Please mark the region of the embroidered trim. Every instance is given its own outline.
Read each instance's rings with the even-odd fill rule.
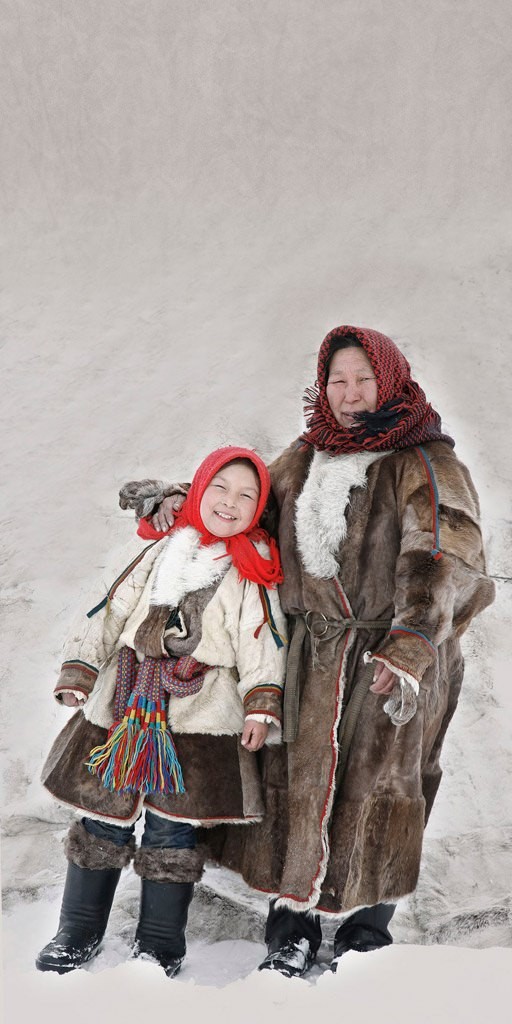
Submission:
[[[364,664],[368,664],[377,662],[383,664],[392,671],[395,675],[400,676],[407,680],[415,690],[416,696],[419,691],[419,681],[412,675],[408,669],[403,666],[399,665],[388,658],[386,654],[377,653],[373,654],[369,651],[363,655]]]
[[[308,894],[305,898],[301,898],[292,893],[286,892],[278,896],[275,907],[283,907],[287,906],[292,909],[309,910],[316,907],[316,903],[320,897],[321,889],[325,876],[330,853],[329,830],[329,822],[335,794],[335,777],[338,760],[338,750],[337,735],[342,711],[343,697],[346,675],[346,667],[347,655],[351,645],[349,641],[352,632],[347,631],[343,644],[338,671],[336,705],[330,731],[331,749],[331,763],[326,795],[320,818],[320,830],[321,852],[316,871],[312,880]]]
[[[251,688],[245,695],[243,699],[244,704],[255,696],[264,693],[269,693],[281,698],[283,691],[283,687],[277,684],[263,684]]]
[[[437,561],[442,558],[442,552],[439,546],[440,541],[439,532],[439,495],[433,467],[427,454],[422,446],[418,446],[417,451],[426,471],[429,489],[432,512],[433,526],[434,546],[431,550],[432,557]]]
[[[402,633],[416,636],[426,643],[431,649],[435,651],[436,649],[435,645],[430,641],[428,637],[419,631],[404,626],[400,626],[390,629],[389,635]]]
[[[66,668],[77,668],[83,671],[87,674],[92,675],[95,680],[98,675],[100,670],[93,666],[79,659],[73,659],[68,661],[62,662],[61,671]]]
[[[341,601],[345,617],[349,617],[353,614],[347,598],[345,594],[343,589],[338,580],[335,579],[334,582],[335,588]]]
[[[283,648],[287,642],[285,638],[278,631],[273,615],[269,596],[266,588],[263,584],[258,584],[258,590],[264,616],[263,620],[254,632],[254,636],[257,640],[263,626],[267,623],[271,631],[272,636],[278,649]]]

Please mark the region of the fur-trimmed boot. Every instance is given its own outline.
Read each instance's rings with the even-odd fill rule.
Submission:
[[[295,912],[285,907],[276,909],[272,900],[270,904],[265,933],[265,940],[268,950],[268,954],[259,966],[258,970],[275,970],[287,977],[301,977],[314,963],[322,938],[318,915],[306,912]]]
[[[363,908],[355,913],[338,928],[334,938],[334,955],[331,965],[331,971],[336,972],[341,957],[347,952],[351,950],[359,952],[370,952],[393,943],[393,940],[388,928],[396,906],[395,904],[380,903],[373,906]]]
[[[128,864],[134,852],[134,839],[124,847],[118,846],[108,840],[100,839],[88,833],[81,821],[72,825],[65,843],[65,852],[69,860],[57,934],[40,952],[35,963],[39,971],[54,971],[61,974],[77,969],[94,957],[99,950],[104,934],[122,867]]]
[[[133,950],[133,957],[148,957],[157,961],[162,967],[168,977],[174,977],[180,969],[186,953],[185,933],[189,907],[194,893],[194,883],[201,878],[205,854],[199,849],[158,848],[144,847],[137,850],[134,860],[134,870],[142,877],[140,912]]]

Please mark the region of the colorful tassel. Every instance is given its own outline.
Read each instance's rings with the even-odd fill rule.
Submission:
[[[93,749],[86,764],[90,772],[97,775],[109,791],[149,793],[185,793],[182,772],[172,738],[165,721],[165,706],[159,701],[149,700],[141,694],[132,693],[128,703],[127,712],[122,721],[111,726],[106,743]]]
[[[135,653],[124,647],[119,656],[116,701],[116,720],[110,729],[105,743],[92,749],[85,763],[89,771],[97,776],[108,791],[148,793],[185,793],[182,771],[171,734],[167,726],[164,700],[162,696],[161,662],[147,658],[138,669],[137,682],[126,703],[126,692],[130,684],[130,677],[135,667]]]

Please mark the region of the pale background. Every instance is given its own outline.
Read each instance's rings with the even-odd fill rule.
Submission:
[[[49,744],[68,715],[51,702],[66,627],[86,592],[110,582],[107,566],[133,531],[133,521],[117,509],[117,488],[129,477],[187,478],[203,454],[222,442],[252,444],[269,459],[301,430],[301,391],[314,379],[316,351],[325,333],[338,323],[371,325],[396,339],[471,469],[481,497],[490,571],[497,577],[498,602],[477,621],[466,640],[467,684],[445,748],[445,775],[425,843],[424,864],[417,895],[397,913],[395,935],[400,942],[476,947],[512,946],[510,841],[512,837],[511,656],[510,370],[511,276],[510,137],[512,10],[509,0],[151,0],[3,0],[0,9],[2,286],[3,607],[4,960],[23,989],[50,997],[52,1021],[64,987],[32,972],[33,955],[53,932],[65,865],[59,843],[69,818],[42,791],[37,778]],[[262,955],[262,904],[237,891],[241,939],[251,940],[244,957],[230,946],[227,983],[247,974]],[[91,973],[65,979],[67,987],[141,965],[123,965],[128,947],[112,939]],[[128,933],[136,910],[136,879],[128,877],[123,895]],[[216,984],[211,952],[205,976],[199,956],[183,978]],[[224,913],[210,935],[219,950],[232,933]],[[405,963],[395,945],[387,961],[403,977]],[[210,868],[211,890],[229,889],[230,882]],[[193,941],[211,926],[198,910]],[[315,992],[339,980],[319,975]]]

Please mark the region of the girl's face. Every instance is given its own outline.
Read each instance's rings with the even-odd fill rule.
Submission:
[[[218,471],[205,490],[200,505],[200,515],[205,528],[212,534],[220,538],[228,538],[243,532],[251,523],[256,512],[260,493],[259,479],[255,470],[245,463],[229,463]]]
[[[365,412],[376,412],[378,397],[377,381],[371,364],[364,351],[358,348],[344,348],[335,352],[329,364],[326,392],[330,408],[338,424],[349,429],[354,423],[354,413]]]

